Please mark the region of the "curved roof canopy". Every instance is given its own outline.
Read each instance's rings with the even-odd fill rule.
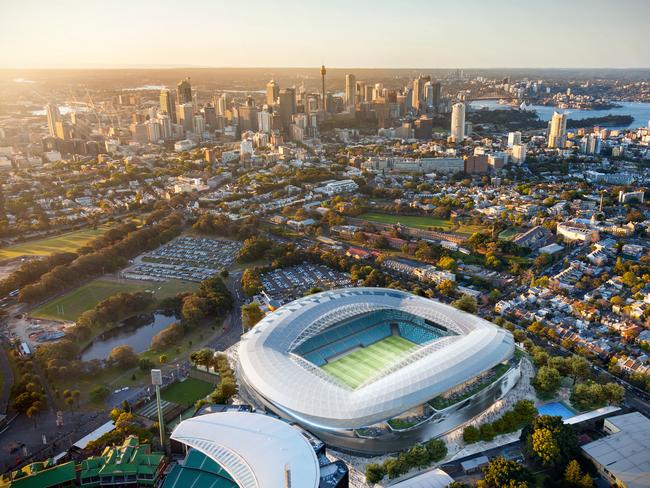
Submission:
[[[286,471],[290,473],[291,487],[318,488],[320,472],[316,454],[309,442],[300,432],[284,421],[261,414],[242,412],[224,412],[199,416],[182,421],[173,431],[171,438],[195,449],[201,452],[222,466],[241,488],[285,487]]]
[[[391,418],[425,402],[511,357],[514,351],[514,341],[510,333],[480,318],[439,302],[396,290],[381,288],[347,288],[332,290],[307,296],[285,305],[267,316],[242,338],[238,354],[242,372],[247,383],[265,398],[296,420],[323,429],[335,430],[365,427]],[[452,334],[416,348],[406,358],[355,390],[350,389],[292,351],[305,340],[347,319],[381,309],[396,309],[424,318],[447,328]]]

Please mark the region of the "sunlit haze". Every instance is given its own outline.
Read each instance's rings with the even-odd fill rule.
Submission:
[[[594,0],[524,2],[513,0],[420,1],[350,0],[307,1],[289,0],[266,1],[182,0],[116,0],[109,2],[93,0],[2,0],[0,7],[0,68],[132,67],[168,67],[177,66],[214,67],[301,67],[324,63],[334,67],[430,68],[473,67],[649,67],[647,20],[650,16],[650,2],[639,0],[610,1]]]

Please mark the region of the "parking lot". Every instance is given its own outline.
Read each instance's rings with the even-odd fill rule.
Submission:
[[[261,281],[265,292],[272,298],[278,300],[284,300],[301,296],[307,291],[314,287],[318,287],[326,289],[349,286],[351,282],[349,275],[332,269],[322,265],[316,265],[308,263],[304,263],[300,265],[278,269],[265,273],[261,277]]]
[[[157,281],[163,281],[174,279],[199,282],[212,276],[233,263],[237,252],[242,247],[240,242],[201,237],[181,236],[149,253],[145,254],[137,259],[136,263],[126,269],[121,275],[125,278],[138,280]]]

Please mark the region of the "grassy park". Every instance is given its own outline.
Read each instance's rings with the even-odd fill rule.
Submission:
[[[427,230],[430,228],[440,228],[444,231],[470,236],[474,233],[482,230],[482,226],[470,224],[459,224],[457,228],[455,224],[449,220],[425,216],[418,216],[396,215],[373,212],[367,212],[358,217],[371,222],[376,222],[386,224],[395,224],[399,223],[404,226]]]
[[[0,260],[11,259],[23,256],[48,256],[52,254],[64,252],[73,252],[108,230],[111,226],[107,224],[97,227],[96,229],[90,228],[83,229],[55,236],[24,242],[0,249]]]
[[[210,383],[193,378],[188,378],[183,381],[174,383],[161,391],[161,397],[165,400],[182,405],[192,405],[198,400],[204,398],[213,391],[215,387]]]
[[[122,292],[132,292],[148,290],[154,292],[158,300],[166,297],[173,296],[181,292],[194,290],[199,284],[174,280],[160,283],[106,280],[108,279],[96,279],[62,296],[56,298],[34,309],[30,315],[37,318],[75,320],[84,312],[93,308],[96,304],[112,295]]]

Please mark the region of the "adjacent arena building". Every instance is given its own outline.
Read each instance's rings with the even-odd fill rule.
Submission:
[[[268,315],[243,337],[238,350],[240,391],[254,403],[304,427],[335,447],[358,454],[376,454],[400,450],[454,429],[481,413],[515,385],[520,375],[519,368],[513,358],[514,342],[509,332],[475,316],[438,302],[393,289],[371,288],[348,288],[323,292],[296,300]]]

